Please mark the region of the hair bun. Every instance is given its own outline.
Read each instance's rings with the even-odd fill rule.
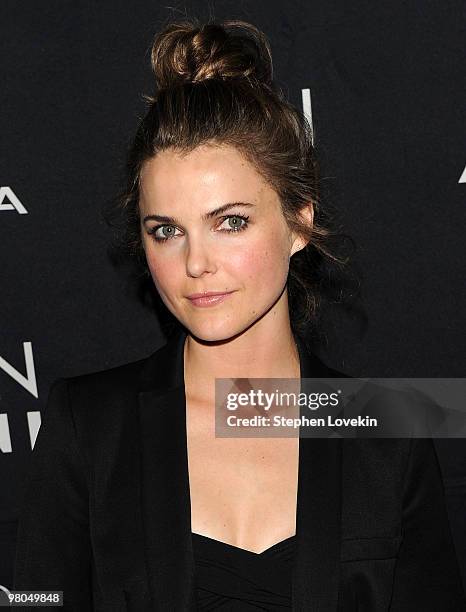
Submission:
[[[271,49],[266,36],[252,24],[238,20],[229,20],[218,24],[212,23],[198,25],[192,21],[172,22],[156,35],[151,49],[151,64],[155,76],[157,89],[166,89],[187,82],[195,83],[210,79],[229,79],[242,78],[251,79],[271,85],[273,76]]]

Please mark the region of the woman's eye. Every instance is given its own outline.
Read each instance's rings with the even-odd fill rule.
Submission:
[[[152,237],[156,241],[162,242],[170,239],[175,236],[175,227],[171,225],[160,225],[154,227],[148,232]]]
[[[222,225],[227,221],[227,228],[220,231],[235,232],[242,231],[248,227],[248,222],[249,216],[237,215],[227,215],[229,216],[223,217],[224,221]]]

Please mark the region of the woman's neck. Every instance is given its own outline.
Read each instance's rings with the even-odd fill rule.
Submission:
[[[184,347],[184,372],[186,389],[193,396],[200,398],[211,398],[214,391],[216,378],[300,378],[300,366],[299,353],[289,324],[271,333],[269,329],[253,327],[227,341],[215,342],[203,342],[188,333]]]

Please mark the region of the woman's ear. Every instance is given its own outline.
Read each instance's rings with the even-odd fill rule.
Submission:
[[[304,223],[311,229],[313,225],[314,214],[314,210],[312,202],[306,205],[299,211],[299,215]],[[293,233],[294,239],[291,249],[290,258],[293,254],[302,249],[307,245],[308,241],[301,236]]]

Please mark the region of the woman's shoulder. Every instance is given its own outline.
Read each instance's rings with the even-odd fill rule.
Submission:
[[[133,373],[136,373],[146,359],[148,357],[144,357],[130,361],[126,361],[110,367],[99,368],[99,369],[74,375],[68,377],[68,381],[71,383],[98,383],[102,381],[108,381],[114,379],[125,379]]]
[[[326,359],[318,356],[316,349],[303,333],[294,333],[295,341],[299,352],[301,369],[301,378],[352,378],[349,374],[344,373],[339,370],[328,365]]]
[[[85,373],[69,376],[62,379],[69,389],[73,391],[81,389],[86,389],[93,392],[106,389],[111,390],[136,384],[137,379],[145,364],[151,355],[114,366]]]
[[[164,384],[164,377],[161,366],[166,360],[165,354],[167,350],[166,343],[153,352],[139,359],[126,362],[112,367],[55,379],[51,387],[50,394],[55,386],[65,390],[72,412],[81,414],[83,418],[100,413],[104,413],[110,410],[114,419],[118,411],[123,411],[133,404],[131,400],[137,397],[138,392],[144,389],[148,379],[152,379],[153,383]]]

